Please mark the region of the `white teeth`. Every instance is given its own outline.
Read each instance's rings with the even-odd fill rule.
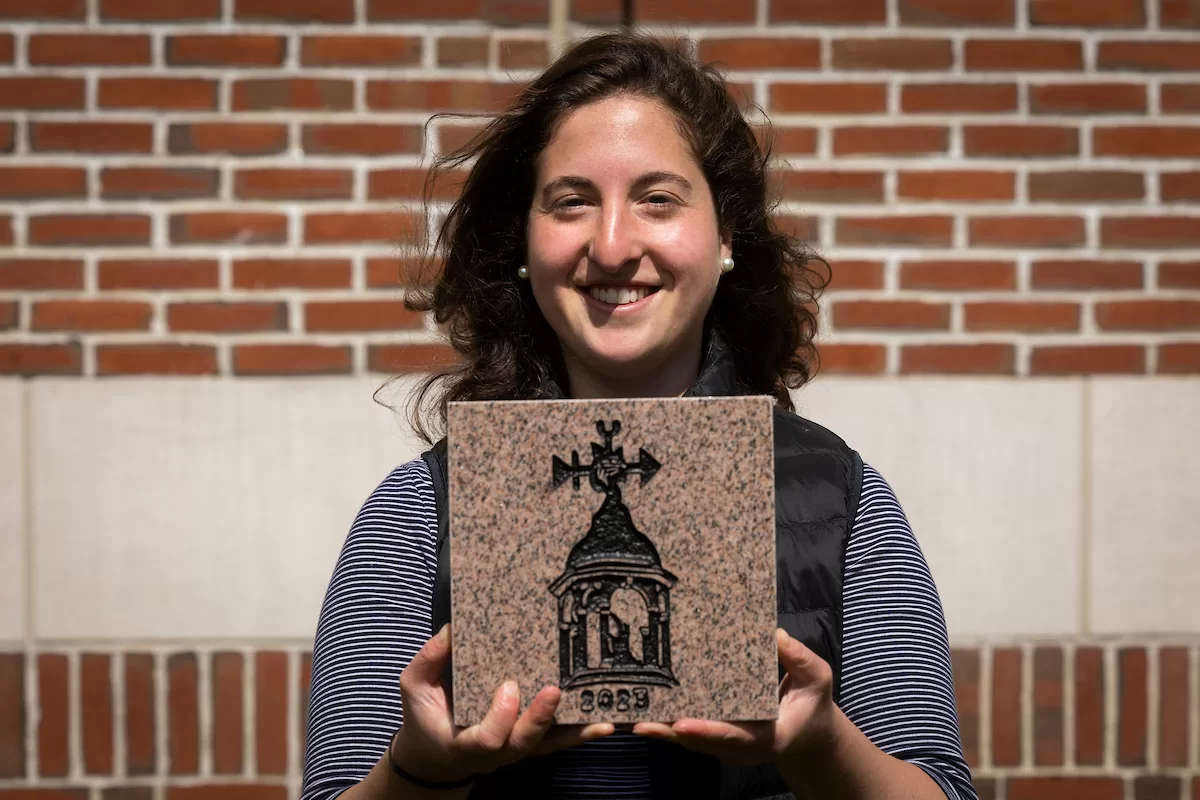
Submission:
[[[594,286],[588,288],[591,296],[600,301],[612,305],[624,305],[639,301],[644,298],[650,293],[650,289],[646,287],[636,287],[606,288]]]

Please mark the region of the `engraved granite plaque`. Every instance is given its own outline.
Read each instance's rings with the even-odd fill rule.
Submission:
[[[556,718],[559,723],[665,721],[686,717],[732,720],[774,719],[778,711],[777,681],[772,400],[764,397],[456,403],[449,407],[449,484],[454,717],[457,725],[470,725],[483,718],[496,688],[506,679],[518,681],[524,706],[543,685],[558,685],[564,693]]]

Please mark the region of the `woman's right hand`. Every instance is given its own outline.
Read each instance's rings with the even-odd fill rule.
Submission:
[[[562,726],[550,729],[562,694],[558,687],[548,686],[539,691],[524,714],[517,716],[520,706],[519,690],[515,681],[508,681],[499,688],[485,717],[478,724],[465,728],[455,727],[442,677],[451,649],[451,632],[449,623],[425,644],[401,674],[400,685],[405,722],[393,741],[391,757],[396,764],[417,777],[432,781],[457,781],[474,774],[484,774],[530,755],[541,755],[608,735],[614,731],[612,723],[596,723],[583,726]]]

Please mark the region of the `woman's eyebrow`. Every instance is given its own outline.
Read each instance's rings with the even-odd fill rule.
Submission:
[[[635,189],[663,182],[674,183],[684,190],[690,192],[693,188],[691,183],[681,175],[667,171],[653,171],[642,174],[637,180],[634,185]]]
[[[586,178],[579,176],[568,175],[558,177],[548,182],[542,189],[541,194],[544,202],[555,192],[561,189],[573,189],[586,190],[595,188],[594,183]]]

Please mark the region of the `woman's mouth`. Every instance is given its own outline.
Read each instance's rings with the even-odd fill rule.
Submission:
[[[592,299],[609,306],[619,307],[636,303],[657,292],[660,287],[643,285],[635,286],[606,286],[595,285],[583,288]]]

